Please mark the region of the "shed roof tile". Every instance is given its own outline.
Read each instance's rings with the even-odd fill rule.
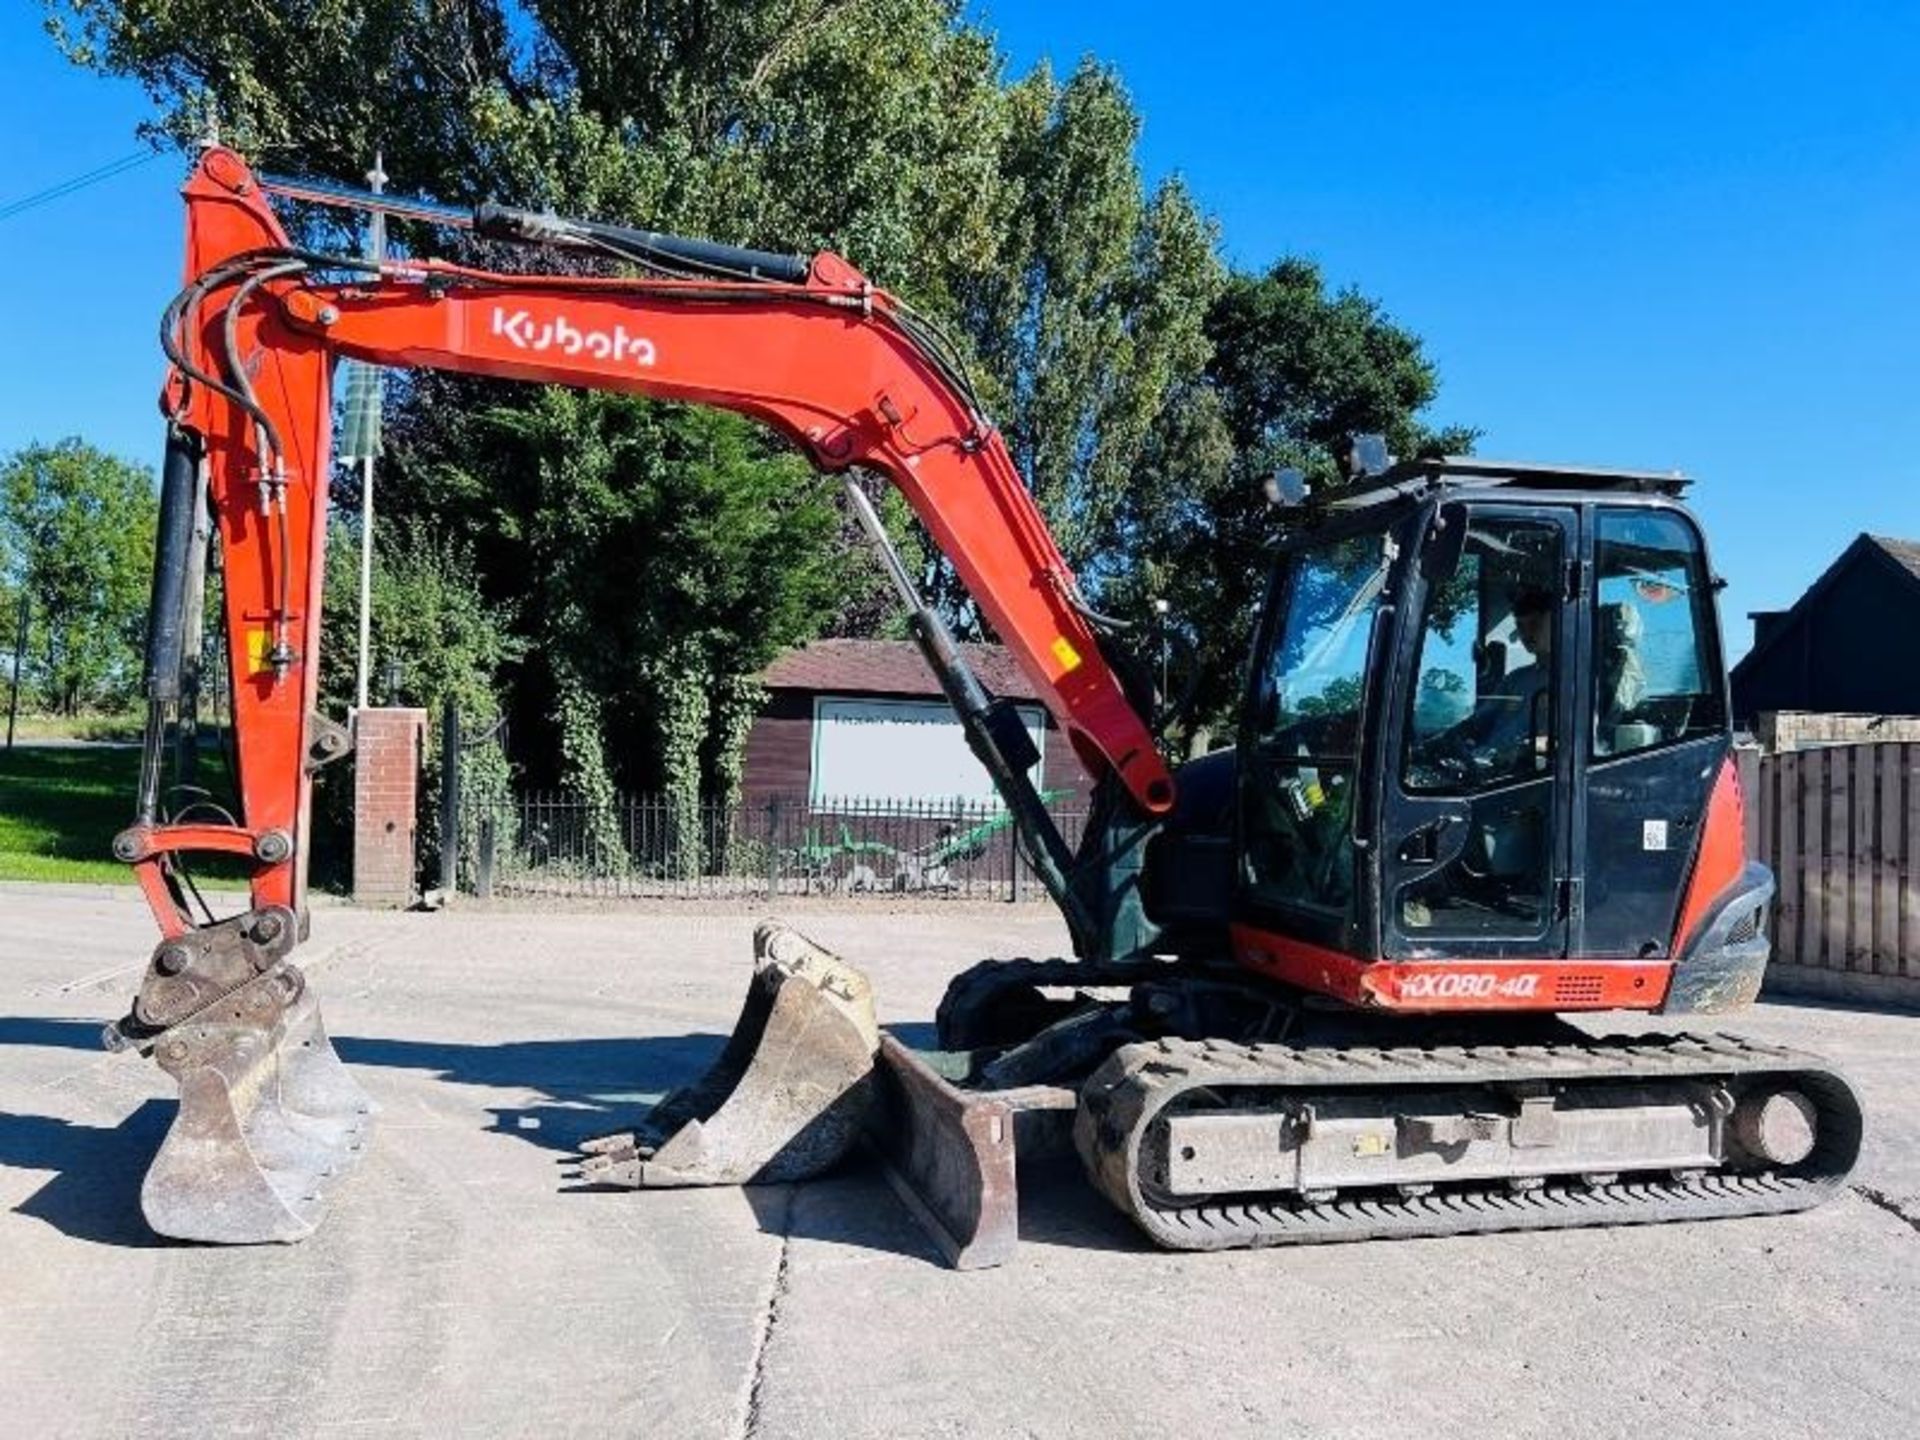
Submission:
[[[759,677],[769,689],[937,697],[941,692],[938,682],[914,642],[829,638],[780,655]],[[1003,646],[963,643],[959,648],[983,684],[996,696],[1020,700],[1036,700],[1039,695]]]

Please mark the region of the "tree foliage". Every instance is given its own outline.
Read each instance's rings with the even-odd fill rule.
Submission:
[[[371,703],[418,705],[428,711],[429,726],[423,794],[436,794],[442,764],[439,722],[449,704],[458,712],[470,736],[485,733],[501,716],[499,676],[521,659],[525,646],[515,631],[516,608],[511,601],[493,602],[481,592],[470,549],[455,535],[403,520],[378,527],[372,568],[369,683]],[[321,709],[338,716],[355,703],[360,539],[359,529],[337,521],[329,527],[319,686]],[[318,848],[322,860],[341,861],[350,851],[352,769],[345,764],[323,768],[315,782],[315,814],[323,842]],[[476,749],[464,759],[469,824],[481,803],[506,796],[510,776],[497,747]],[[420,853],[437,854],[439,841],[437,807],[425,807]],[[398,677],[398,692],[389,692],[389,674]],[[319,877],[344,882],[344,873]]]
[[[590,778],[581,767],[585,712],[576,701],[560,734],[548,722],[553,700],[576,690],[593,698],[616,779],[632,787],[650,783],[695,796],[719,780],[726,763],[709,742],[738,724],[729,712],[730,678],[754,675],[783,649],[819,632],[864,561],[834,544],[839,522],[830,487],[763,431],[722,412],[547,388],[505,403],[447,408],[453,423],[418,427],[395,472],[396,503],[470,545],[491,593],[520,598],[519,627],[530,641],[515,729],[562,763],[533,777],[580,787]]]
[[[72,438],[53,445],[29,445],[0,462],[0,574],[12,596],[27,595],[32,617],[22,681],[41,704],[69,715],[87,709],[120,707],[132,698],[137,685],[157,508],[149,472]],[[5,617],[7,649],[12,650],[14,617],[11,607]]]
[[[1421,428],[1435,377],[1416,340],[1357,292],[1329,293],[1313,265],[1286,260],[1262,275],[1228,275],[1214,225],[1177,178],[1145,185],[1135,153],[1141,120],[1118,75],[1095,61],[1010,78],[992,35],[965,20],[959,0],[306,0],[265,11],[187,0],[45,0],[50,29],[76,62],[142,82],[159,105],[155,132],[183,143],[217,118],[222,137],[282,170],[353,177],[379,148],[397,187],[461,202],[487,198],[774,248],[836,249],[953,332],[1069,560],[1105,609],[1147,613],[1162,599],[1198,652],[1200,715],[1215,720],[1229,709],[1275,524],[1257,483],[1278,462],[1332,481],[1328,449],[1347,428],[1385,429],[1402,452],[1470,438]],[[640,401],[427,377],[403,388],[393,433],[391,512],[447,528],[471,553],[480,590],[495,604],[527,591],[515,625],[529,652],[515,688],[516,737],[542,779],[598,786],[591,773],[688,797],[736,785],[752,675],[779,647],[821,632],[875,633],[892,605],[873,566],[826,557],[851,531],[832,498],[791,456],[740,421]],[[949,572],[893,500],[882,508],[933,593],[964,627],[975,619]],[[402,244],[459,244],[399,227]]]
[[[1263,483],[1278,467],[1298,466],[1316,491],[1343,484],[1335,458],[1347,435],[1382,432],[1394,454],[1409,456],[1469,451],[1476,433],[1461,427],[1431,429],[1420,417],[1437,392],[1437,376],[1418,339],[1357,290],[1330,291],[1315,264],[1290,257],[1259,274],[1234,274],[1206,318],[1209,359],[1201,380],[1184,388],[1138,454],[1119,527],[1133,563],[1119,572],[1103,597],[1108,607],[1140,612],[1151,597],[1168,601],[1174,643],[1197,671],[1193,708],[1195,723],[1203,731],[1230,726],[1256,616],[1269,572],[1268,551],[1288,520],[1264,494]]]

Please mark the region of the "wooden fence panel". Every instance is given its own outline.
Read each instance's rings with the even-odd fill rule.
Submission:
[[[1894,978],[1911,993],[1910,981],[1920,978],[1920,753],[1920,742],[1837,745],[1762,756],[1749,795],[1756,811],[1750,830],[1756,855],[1775,871],[1777,886],[1772,929],[1776,960],[1782,965]]]
[[[1904,811],[1904,744],[1875,745],[1873,758],[1877,774],[1877,828],[1875,862],[1869,880],[1872,888],[1870,970],[1878,974],[1898,974],[1900,949],[1899,899]]]
[[[1827,823],[1831,814],[1831,797],[1828,786],[1829,758],[1825,750],[1805,752],[1801,758],[1801,785],[1799,798],[1802,821],[1802,856],[1803,918],[1797,962],[1818,967],[1825,965],[1827,889]],[[1821,797],[1819,803],[1810,803],[1815,796]]]
[[[1874,879],[1878,856],[1876,820],[1878,746],[1848,746],[1844,757],[1852,778],[1852,804],[1849,866],[1844,882],[1847,888],[1849,912],[1846,969],[1872,971]]]
[[[1798,957],[1803,946],[1805,878],[1802,847],[1800,788],[1802,781],[1801,756],[1793,751],[1767,758],[1762,767],[1762,784],[1773,792],[1778,829],[1777,849],[1761,851],[1760,858],[1774,868],[1776,876],[1776,907],[1772,931],[1776,954]]]
[[[1920,790],[1920,744],[1901,745],[1901,768],[1903,776],[1903,843],[1900,857],[1899,950],[1900,974],[1920,979],[1920,853]]]

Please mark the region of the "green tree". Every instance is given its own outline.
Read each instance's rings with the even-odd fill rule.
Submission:
[[[0,462],[0,570],[15,593],[26,592],[34,618],[26,659],[39,702],[64,714],[125,704],[137,687],[157,509],[149,472],[72,438],[53,445],[29,445]]]
[[[1282,466],[1299,467],[1320,493],[1343,484],[1335,457],[1347,435],[1383,432],[1393,452],[1404,456],[1468,452],[1476,433],[1464,427],[1433,428],[1422,416],[1437,394],[1437,375],[1418,338],[1357,289],[1330,292],[1317,265],[1288,257],[1260,274],[1234,274],[1204,323],[1211,354],[1202,381],[1181,388],[1167,416],[1139,452],[1121,520],[1134,552],[1134,564],[1106,588],[1109,607],[1138,612],[1154,597],[1168,602],[1177,644],[1195,670],[1193,740],[1230,725],[1251,634],[1270,568],[1270,550],[1288,515],[1267,502],[1262,483]]]
[[[610,804],[614,786],[665,791],[680,817],[680,863],[696,863],[697,809],[703,793],[730,799],[738,783],[738,747],[758,696],[741,679],[756,674],[781,650],[820,632],[850,587],[866,584],[867,561],[834,544],[839,525],[832,486],[763,430],[724,412],[562,389],[544,389],[515,398],[521,402],[457,410],[458,423],[418,432],[396,461],[395,502],[468,542],[500,596],[523,595],[519,625],[531,641],[514,723],[558,763],[534,774]],[[595,824],[610,854],[617,850],[606,812]]]
[[[375,699],[416,704],[428,710],[430,727],[422,794],[436,796],[445,758],[439,749],[440,721],[447,705],[455,708],[469,735],[482,733],[502,716],[506,675],[525,650],[514,629],[514,604],[490,601],[481,593],[470,550],[456,537],[389,516],[377,528],[372,583],[370,670]],[[354,703],[358,629],[359,533],[338,520],[329,528],[320,675],[321,709],[338,716]],[[352,765],[340,764],[323,769],[316,780],[316,803],[323,878],[342,881],[350,847]],[[511,779],[498,749],[470,751],[463,762],[463,852],[471,853],[480,809],[505,799]],[[437,853],[439,812],[424,806],[420,850],[423,857]],[[401,677],[401,694],[392,698],[379,694],[390,660]]]

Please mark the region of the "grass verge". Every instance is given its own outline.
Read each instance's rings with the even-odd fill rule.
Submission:
[[[64,716],[53,714],[22,714],[17,717],[15,729],[16,739],[22,741],[67,740],[90,742],[137,742],[142,738],[145,716],[140,710],[116,714],[88,714],[76,716]]]
[[[112,837],[128,824],[134,814],[141,752],[126,748],[20,746],[11,751],[0,749],[0,880],[133,883],[132,869],[110,858]],[[195,866],[216,884],[237,882],[240,872],[230,867],[223,874],[209,861]],[[218,785],[218,760],[209,755],[210,783]]]

